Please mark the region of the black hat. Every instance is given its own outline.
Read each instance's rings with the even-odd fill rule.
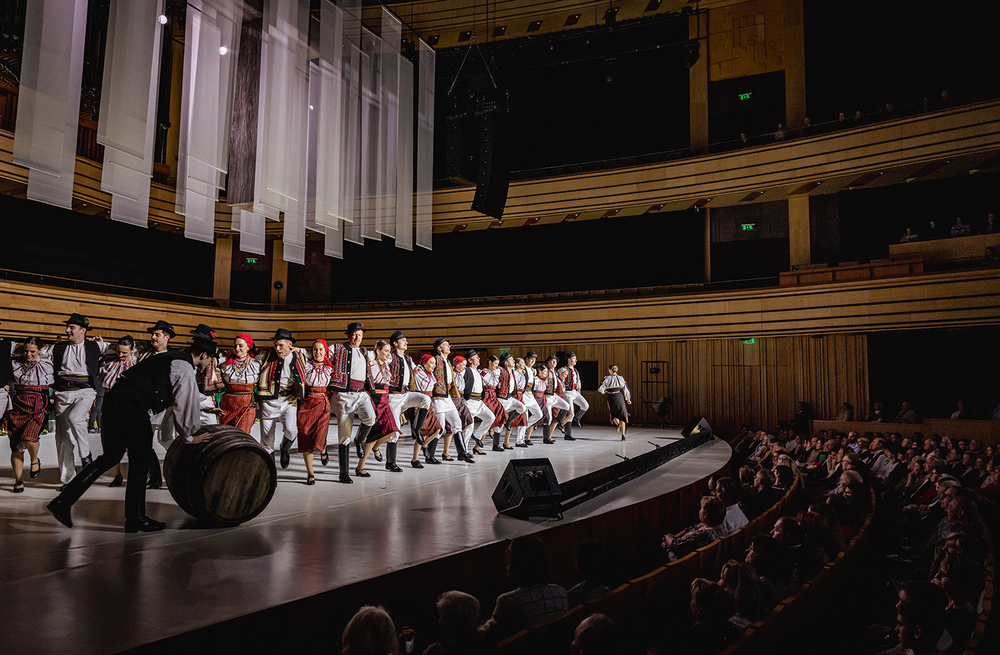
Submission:
[[[567,360],[572,357],[574,357],[576,356],[575,352],[571,351],[570,351],[565,354]]]
[[[345,332],[346,335],[350,335],[353,331],[361,330],[363,333],[365,330],[361,322],[351,322],[348,326]]]
[[[477,355],[477,352],[473,349],[469,349],[466,353],[465,355],[466,359],[471,359],[472,357]]]
[[[151,333],[157,330],[161,330],[169,334],[172,339],[176,334],[174,328],[170,324],[163,320],[158,320],[154,326],[147,328],[147,332]]]
[[[509,352],[505,352],[500,356],[499,361],[500,365],[503,365],[506,361],[507,360],[512,358],[512,356]]]
[[[434,341],[433,347],[436,351],[443,343],[450,341],[447,338],[443,337],[439,337]]]
[[[276,332],[272,339],[272,341],[282,340],[283,339],[291,341],[293,343],[296,341],[291,332],[284,328],[278,328]]]
[[[215,331],[205,324],[199,324],[195,330],[190,331],[190,334],[196,337],[200,337],[205,339],[214,340],[216,339],[216,335]]]
[[[217,345],[215,341],[209,338],[203,336],[197,335],[192,339],[192,345],[204,351],[209,355],[214,357],[217,353]]]
[[[546,362],[551,360],[555,360],[558,361],[558,356],[554,354],[552,354],[547,357]]]
[[[528,351],[525,356],[524,358],[526,359],[535,358],[537,359],[537,353],[533,351]]]
[[[80,326],[87,330],[89,329],[89,319],[77,313],[72,313],[68,319],[63,322],[67,325],[71,324]]]
[[[405,337],[401,330],[396,330],[389,338],[389,343],[394,343]]]

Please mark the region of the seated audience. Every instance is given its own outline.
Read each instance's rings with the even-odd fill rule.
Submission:
[[[474,596],[460,591],[448,591],[440,596],[436,605],[439,617],[440,639],[429,646],[423,651],[423,655],[476,655],[489,652],[481,634],[477,629],[481,620],[481,607],[479,602]]]
[[[705,655],[713,655],[721,651],[738,638],[739,630],[729,619],[736,613],[736,602],[732,595],[717,583],[703,578],[696,578],[691,584],[691,611],[694,623],[675,639],[669,640],[669,648],[659,650],[663,653],[685,653]]]
[[[492,617],[479,628],[493,642],[499,641],[519,630],[532,626],[546,619],[560,615],[568,609],[568,597],[566,591],[558,585],[547,583],[549,573],[547,552],[541,541],[532,537],[518,537],[511,542],[507,550],[507,573],[517,586],[515,590],[503,594],[498,597]]]
[[[663,536],[662,546],[666,551],[668,560],[674,561],[701,547],[709,544],[725,535],[723,526],[726,516],[726,509],[721,500],[713,496],[704,496],[701,501],[701,507],[699,511],[699,523],[692,526],[676,534],[669,533]]]
[[[570,650],[571,655],[607,655],[621,651],[621,638],[616,622],[606,615],[598,613],[583,619],[575,630]]]
[[[394,655],[399,652],[399,644],[394,624],[388,613],[380,606],[362,606],[347,624],[342,635],[342,655]]]
[[[904,234],[900,239],[900,243],[908,243],[915,242],[919,240],[918,234],[913,232],[911,228],[907,227]]]
[[[607,566],[607,557],[602,547],[597,542],[589,541],[581,544],[577,551],[577,568],[582,581],[568,591],[568,607],[574,607],[582,603],[609,594],[610,590],[601,580]]]
[[[893,422],[898,423],[914,424],[920,422],[917,414],[913,411],[909,402],[905,401],[901,404],[901,409],[895,418]]]
[[[854,406],[846,402],[842,404],[840,413],[836,416],[835,421],[854,421]]]
[[[952,237],[957,237],[968,236],[971,232],[971,226],[964,223],[961,217],[956,217],[955,222],[950,231]]]
[[[794,589],[792,585],[793,565],[788,550],[770,535],[761,534],[753,539],[747,551],[746,562],[758,573],[762,588],[761,601],[763,608],[769,611],[790,594]]]
[[[761,469],[754,477],[754,492],[750,495],[744,497],[741,503],[741,507],[747,517],[751,520],[762,514],[773,506],[782,496],[782,492],[774,489],[775,477],[773,473],[766,469]]]
[[[764,611],[761,605],[762,588],[758,574],[748,563],[730,560],[722,567],[719,584],[736,599],[736,612],[729,620],[739,628],[744,629],[764,616]]]
[[[817,555],[805,545],[805,534],[800,524],[793,517],[781,517],[775,523],[770,536],[787,549],[793,568],[791,581],[793,588],[797,588],[816,574],[823,567]]]
[[[726,515],[723,526],[726,536],[748,524],[747,516],[739,507],[740,495],[740,489],[736,481],[729,477],[724,477],[717,480],[715,495],[726,506]]]
[[[868,422],[883,422],[885,419],[883,413],[883,405],[881,401],[876,400],[873,404],[873,408],[870,414],[864,419]]]

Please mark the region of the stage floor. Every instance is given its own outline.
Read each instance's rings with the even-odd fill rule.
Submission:
[[[335,448],[328,468],[317,466],[317,484],[306,487],[303,457],[293,453],[290,469],[278,471],[279,486],[269,507],[252,522],[230,529],[203,529],[175,505],[166,488],[147,492],[147,514],[168,524],[164,533],[125,535],[123,529],[124,488],[107,488],[110,478],[102,477],[73,508],[74,529],[62,527],[43,509],[59,487],[53,436],[42,436],[42,476],[26,482],[26,493],[12,495],[13,475],[6,456],[0,472],[0,594],[8,608],[0,627],[0,644],[7,653],[113,653],[494,542],[544,530],[553,519],[517,520],[497,514],[490,497],[509,458],[548,457],[560,482],[618,463],[620,455],[633,457],[680,438],[679,431],[633,428],[623,443],[611,427],[588,426],[576,431],[577,441],[541,445],[478,457],[473,465],[456,461],[415,471],[408,464],[411,440],[405,439],[400,448],[402,473],[392,474],[370,457],[368,468],[373,477],[339,485]],[[626,484],[566,512],[565,521],[579,520],[674,491],[715,472],[729,460],[730,445],[715,439]],[[91,435],[94,448],[100,449],[99,435]]]

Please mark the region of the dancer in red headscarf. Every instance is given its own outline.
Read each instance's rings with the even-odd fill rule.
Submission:
[[[328,463],[327,438],[331,415],[331,406],[328,393],[328,389],[333,368],[332,364],[328,358],[329,346],[325,340],[317,339],[312,345],[311,356],[305,367],[306,396],[299,406],[297,412],[298,449],[303,455],[307,472],[307,485],[315,484],[313,465],[314,451],[320,451],[321,462],[325,467]]]
[[[220,420],[221,424],[234,426],[249,434],[255,421],[256,411],[253,403],[255,386],[260,378],[261,363],[250,355],[254,340],[247,334],[240,334],[235,338],[233,352],[224,360],[219,369],[226,388],[220,403],[222,413]]]

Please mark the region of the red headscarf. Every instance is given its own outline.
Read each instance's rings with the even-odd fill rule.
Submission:
[[[453,366],[460,364],[459,363],[467,361],[465,357],[461,356],[455,356],[452,361]]]
[[[422,367],[424,365],[433,358],[432,355],[426,353],[420,357],[419,363]]]
[[[333,368],[332,362],[329,357],[330,350],[327,342],[323,339],[317,339],[312,343],[321,343],[325,348],[326,353],[324,358],[324,362],[327,367]],[[310,361],[313,361],[311,354],[310,356]]]
[[[245,341],[248,347],[248,356],[253,347],[254,340],[248,334],[243,333],[236,335],[236,337]],[[235,353],[232,353],[227,359],[223,365],[229,365],[236,361]]]

